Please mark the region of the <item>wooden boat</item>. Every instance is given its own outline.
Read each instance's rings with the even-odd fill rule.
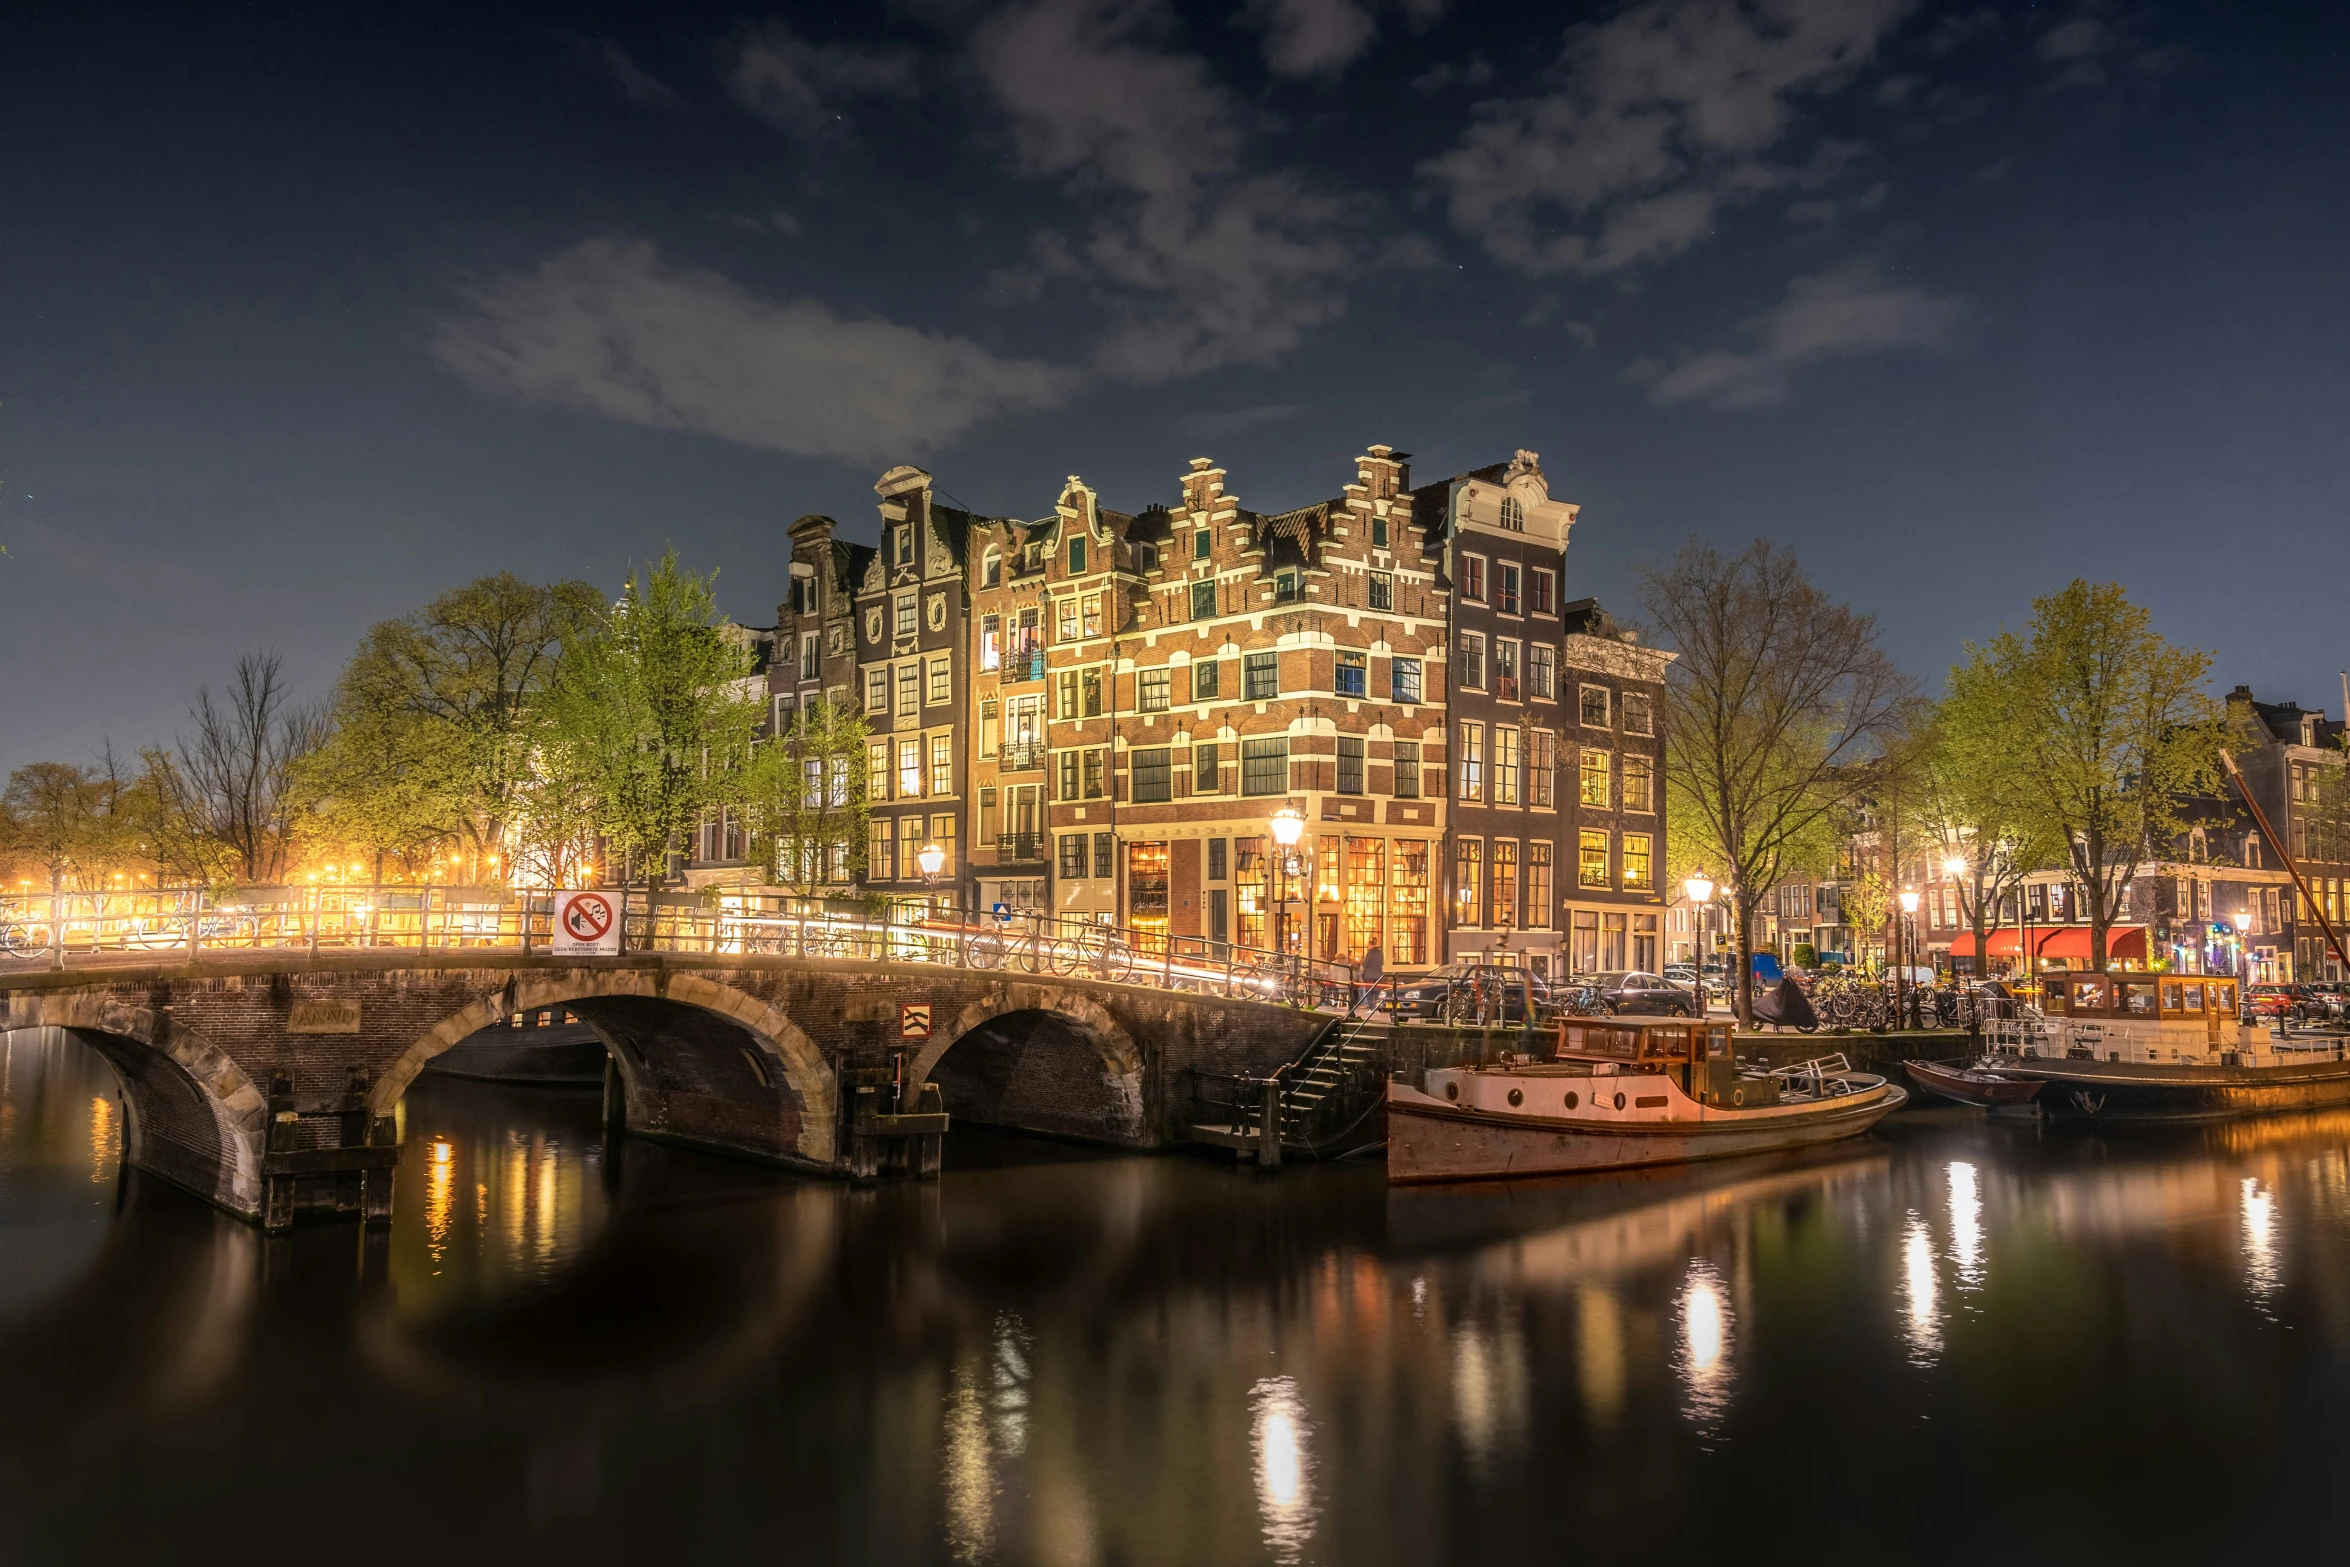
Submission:
[[[1770,1072],[1741,1072],[1732,1058],[1730,1024],[1575,1020],[1562,1025],[1553,1058],[1428,1069],[1419,1087],[1391,1081],[1386,1095],[1388,1177],[1398,1183],[1521,1177],[1685,1162],[1802,1147],[1858,1135],[1907,1101],[1906,1091],[1878,1076],[1853,1071],[1841,1054]]]
[[[537,1086],[600,1086],[605,1078],[607,1051],[592,1029],[559,1007],[526,1014],[470,1035],[427,1063],[426,1070],[444,1075]]]
[[[2028,1104],[2042,1089],[2038,1081],[1970,1068],[1955,1067],[1933,1062],[1914,1060],[1903,1063],[1906,1074],[1918,1087],[1941,1097],[1984,1108],[2012,1107]]]
[[[2045,1015],[1986,1023],[1985,1036],[1993,1051],[1981,1068],[2006,1079],[2042,1085],[2035,1101],[2042,1118],[2055,1122],[2194,1121],[2350,1104],[2350,1065],[2341,1040],[2275,1041],[2266,1028],[2240,1021],[2237,980],[2229,976],[2055,974],[2045,979]]]

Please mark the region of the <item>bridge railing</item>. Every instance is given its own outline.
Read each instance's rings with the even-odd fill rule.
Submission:
[[[753,954],[941,964],[972,969],[1101,979],[1313,1007],[1347,1008],[1370,994],[1351,960],[1275,951],[1150,927],[1121,927],[1033,913],[991,918],[909,912],[888,920],[773,891],[737,890],[648,894],[634,889],[620,892],[624,951],[706,954]],[[552,892],[478,887],[317,884],[216,894],[205,889],[131,888],[0,897],[0,966],[48,965],[124,954],[193,960],[243,952],[404,950],[549,952],[554,938]]]

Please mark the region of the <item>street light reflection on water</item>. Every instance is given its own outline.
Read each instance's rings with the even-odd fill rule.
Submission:
[[[419,1080],[390,1232],[318,1223],[270,1239],[138,1179],[92,1191],[102,1080],[88,1077],[0,1104],[0,1382],[11,1394],[0,1464],[11,1522],[67,1561],[169,1552],[189,1493],[282,1510],[289,1529],[331,1528],[336,1477],[362,1471],[508,1556],[776,1553],[843,1563],[1397,1564],[1578,1554],[1721,1561],[1752,1550],[1754,1513],[1707,1499],[1775,1493],[1795,1452],[1824,1474],[1938,1465],[1975,1500],[1955,1526],[1898,1486],[1850,1487],[1832,1508],[1772,1514],[1773,1551],[1827,1560],[1949,1526],[1950,1555],[1983,1560],[1998,1540],[2054,1539],[2093,1516],[2112,1555],[2242,1558],[2283,1520],[2324,1521],[2323,1488],[2288,1485],[2179,1513],[2165,1475],[2240,1459],[2244,1431],[2330,1461],[2328,1417],[2306,1391],[2350,1376],[2335,1284],[2350,1250],[2350,1122],[2259,1146],[2080,1144],[1922,1116],[1851,1149],[1800,1159],[1455,1191],[1388,1190],[1375,1166],[1320,1165],[1262,1180],[1198,1158],[1133,1158],[957,1132],[943,1181],[850,1189],[632,1140],[605,1152],[597,1097]],[[337,1445],[297,1448],[257,1479],[251,1433],[293,1427],[323,1399],[351,1416]],[[2112,1454],[2041,1486],[2000,1485],[1999,1454],[2056,1450]],[[97,1244],[41,1263],[42,1201],[70,1199]],[[1972,1424],[1961,1444],[1937,1447],[1954,1407]]]

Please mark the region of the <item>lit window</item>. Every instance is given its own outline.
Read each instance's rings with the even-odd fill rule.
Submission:
[[[1335,657],[1334,676],[1334,691],[1338,696],[1360,698],[1366,695],[1367,677],[1367,656],[1358,652],[1338,652]]]
[[[919,738],[907,738],[898,742],[897,753],[898,786],[901,797],[919,797],[922,792],[923,774],[921,744]]]
[[[1459,744],[1459,795],[1464,800],[1482,800],[1484,791],[1484,752],[1483,725],[1465,721],[1460,727]]]
[[[981,647],[981,665],[983,670],[997,670],[1001,665],[1001,617],[997,615],[987,615],[982,618]]]
[[[1599,809],[1609,809],[1612,803],[1610,784],[1610,752],[1601,749],[1583,748],[1580,759],[1580,800],[1583,805]]]
[[[1579,832],[1578,884],[1584,887],[1605,889],[1610,887],[1608,836],[1603,830],[1584,829]]]
[[[947,796],[953,793],[951,736],[937,735],[930,739],[930,793],[934,796]]]
[[[1493,731],[1493,803],[1499,805],[1516,804],[1518,799],[1519,731],[1514,727],[1497,725]]]
[[[1545,841],[1528,843],[1525,882],[1525,925],[1531,929],[1548,929],[1551,923],[1552,877],[1552,843]]]
[[[1630,832],[1623,837],[1621,882],[1627,887],[1646,888],[1651,880],[1651,835]]]

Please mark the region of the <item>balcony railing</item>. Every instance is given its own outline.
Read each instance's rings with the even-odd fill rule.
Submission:
[[[1040,681],[1046,678],[1046,650],[1041,644],[1027,647],[1016,647],[1005,653],[1000,677],[1002,681],[1015,683]]]
[[[1028,771],[1041,770],[1047,765],[1048,747],[1043,740],[1022,740],[1003,741],[999,749],[997,761],[1000,769],[1012,771]]]
[[[996,845],[996,862],[1000,865],[1025,864],[1041,864],[1045,856],[1045,839],[1042,833],[1008,834],[1000,836]]]

